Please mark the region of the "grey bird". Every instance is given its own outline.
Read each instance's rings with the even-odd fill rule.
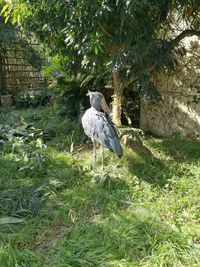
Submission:
[[[115,126],[108,114],[110,110],[102,93],[98,92],[94,92],[88,91],[87,95],[90,99],[91,108],[87,109],[82,118],[82,124],[85,134],[90,137],[93,143],[93,170],[95,173],[96,167],[96,150],[95,141],[102,145],[102,169],[103,167],[103,147],[107,147],[113,152],[117,154],[120,159],[123,155],[123,151],[116,131]],[[105,111],[106,113],[102,112],[101,110]]]

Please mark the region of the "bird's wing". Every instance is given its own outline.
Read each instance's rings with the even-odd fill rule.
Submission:
[[[102,145],[107,147],[111,150],[116,153],[121,157],[122,155],[122,150],[117,134],[114,124],[110,118],[110,117],[106,116],[104,113],[96,111],[92,109],[89,109],[84,115],[82,119],[82,122],[85,133],[94,140],[101,144]]]

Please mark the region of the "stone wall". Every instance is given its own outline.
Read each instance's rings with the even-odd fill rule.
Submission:
[[[187,55],[181,62],[175,74],[164,73],[158,77],[155,78],[154,82],[156,85],[162,96],[162,100],[160,102],[152,103],[142,100],[141,105],[140,128],[159,136],[165,136],[176,133],[180,133],[181,135],[200,136],[200,46],[198,41],[190,42],[190,46]]]

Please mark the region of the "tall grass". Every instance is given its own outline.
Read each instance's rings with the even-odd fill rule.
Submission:
[[[8,153],[0,154],[0,179],[1,183],[0,218],[8,216],[19,216],[26,220],[21,224],[0,224],[0,266],[53,267],[86,267],[90,266],[111,267],[159,267],[198,267],[200,260],[200,248],[199,244],[200,228],[199,206],[200,184],[199,176],[200,170],[200,142],[196,140],[189,140],[182,138],[172,137],[168,139],[148,139],[143,141],[153,153],[154,159],[137,155],[125,148],[124,157],[120,160],[108,150],[105,154],[105,170],[94,175],[91,171],[92,154],[91,149],[82,144],[84,136],[79,125],[57,116],[48,108],[36,110],[13,112],[4,115],[0,118],[0,122],[15,126],[20,124],[22,119],[40,129],[45,133],[44,138],[48,148],[45,154],[45,163],[42,171],[28,172],[18,172],[22,164]],[[43,190],[41,194],[35,192],[39,187]],[[73,153],[70,152],[70,146],[74,142]],[[21,207],[25,212],[17,212]]]

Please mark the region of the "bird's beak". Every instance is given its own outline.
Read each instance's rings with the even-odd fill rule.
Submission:
[[[88,93],[85,95],[88,96],[90,95],[90,91],[88,89]]]
[[[112,112],[111,111],[106,102],[104,98],[101,100],[101,106],[102,110],[103,110],[108,113]]]

